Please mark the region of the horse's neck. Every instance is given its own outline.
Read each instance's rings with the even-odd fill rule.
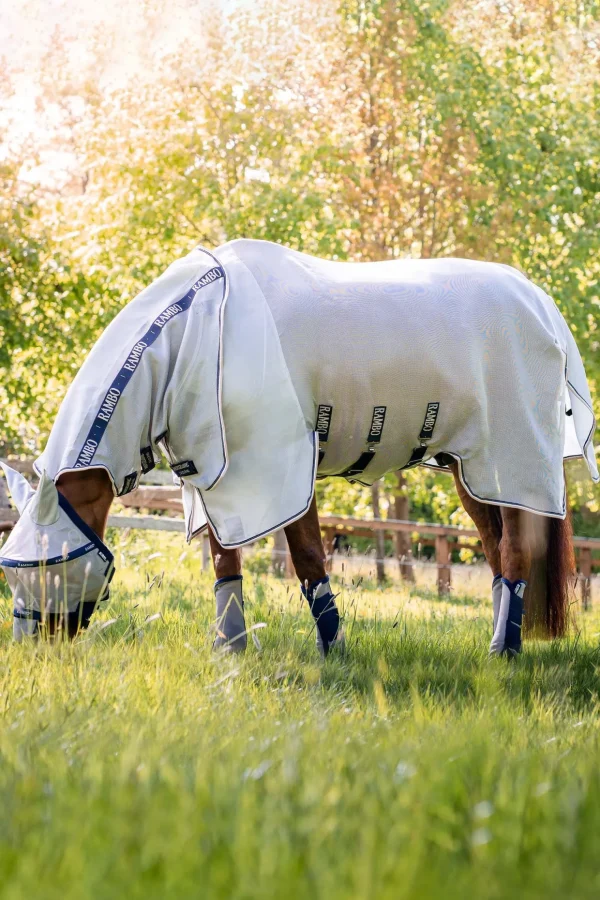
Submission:
[[[114,495],[111,483],[107,472],[103,469],[84,469],[80,470],[62,473],[57,482],[57,488],[87,525],[103,540],[109,511]]]

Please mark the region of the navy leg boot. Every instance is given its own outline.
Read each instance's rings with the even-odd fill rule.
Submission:
[[[497,621],[490,648],[490,655],[515,655],[521,652],[522,641],[521,636],[522,623],[524,612],[523,598],[527,582],[520,580],[511,583],[508,579],[502,578],[502,590]]]
[[[316,625],[317,646],[322,657],[326,657],[333,646],[342,647],[344,642],[343,634],[340,625],[340,618],[328,577],[326,577],[307,586],[301,585],[302,592],[307,600]]]

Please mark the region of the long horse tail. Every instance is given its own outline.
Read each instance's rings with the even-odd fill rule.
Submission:
[[[561,637],[566,633],[569,622],[569,613],[575,580],[575,559],[571,516],[569,509],[564,520],[554,518],[550,520],[546,557],[547,579],[547,629],[550,637]]]
[[[567,511],[566,519],[533,516],[536,521],[534,539],[531,543],[532,553],[532,562],[529,582],[525,597],[525,609],[524,630],[526,636],[551,638],[564,636],[569,626],[569,615],[575,580],[575,562],[570,511]]]

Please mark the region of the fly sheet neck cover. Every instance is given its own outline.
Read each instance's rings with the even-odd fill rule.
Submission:
[[[68,390],[41,458],[34,463],[38,474],[45,470],[54,480],[63,472],[98,466],[107,470],[116,495],[127,494],[137,486],[140,476],[154,466],[155,447],[162,447],[177,475],[198,473],[202,487],[208,490],[225,472],[227,461],[221,402],[222,370],[222,320],[228,287],[224,271],[213,255],[198,248],[176,262],[121,310],[97,341]]]
[[[13,596],[15,617],[39,620],[43,615],[60,612],[75,613],[80,603],[101,601],[108,599],[108,586],[114,570],[112,553],[57,490],[52,480],[44,473],[35,492],[22,475],[4,464],[0,464],[6,476],[10,492],[20,514],[18,522],[4,545],[0,546],[0,562]]]

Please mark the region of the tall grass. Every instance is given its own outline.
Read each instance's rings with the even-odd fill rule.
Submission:
[[[580,621],[581,632],[560,643],[530,645],[515,662],[487,659],[490,611],[487,601],[438,602],[435,597],[341,585],[349,641],[347,655],[319,664],[308,615],[295,588],[262,575],[246,580],[248,615],[256,640],[243,658],[211,655],[212,590],[209,575],[197,575],[198,559],[191,554],[151,583],[179,545],[169,538],[156,558],[141,541],[119,548],[122,568],[111,603],[96,619],[90,633],[72,645],[12,645],[8,599],[0,606],[6,627],[0,631],[0,894],[1,898],[287,898],[474,898],[597,897],[600,892],[600,797],[598,616],[592,612]]]

